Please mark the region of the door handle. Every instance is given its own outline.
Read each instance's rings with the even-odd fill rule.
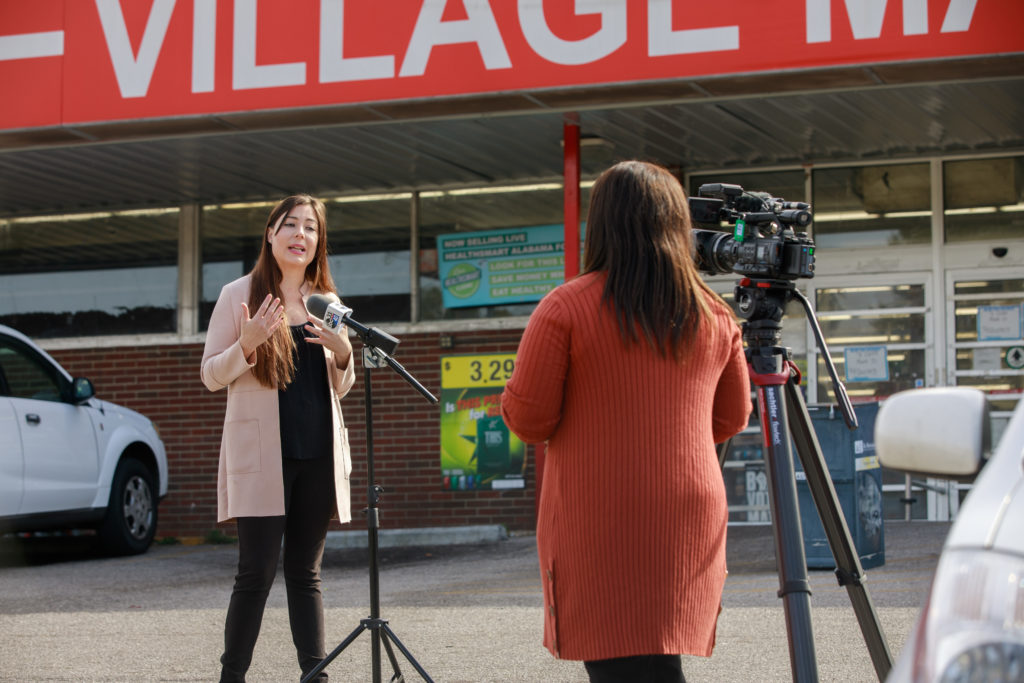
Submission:
[[[35,414],[26,414],[25,418],[28,423],[37,425],[41,423],[41,419],[39,415]]]

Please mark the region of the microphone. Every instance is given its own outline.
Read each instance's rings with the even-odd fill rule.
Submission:
[[[337,334],[343,326],[350,327],[365,344],[381,351],[387,355],[393,354],[400,341],[396,338],[378,329],[365,326],[351,317],[352,309],[339,303],[324,295],[314,294],[308,297],[306,303],[306,309],[313,316],[323,321],[323,327]]]

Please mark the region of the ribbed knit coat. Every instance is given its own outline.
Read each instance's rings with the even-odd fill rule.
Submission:
[[[703,322],[682,363],[661,357],[645,342],[624,344],[613,311],[601,301],[606,274],[591,272],[550,291],[532,314],[519,347],[514,372],[503,393],[502,410],[507,426],[528,443],[548,441],[537,524],[537,538],[545,611],[544,645],[557,657],[585,661],[645,654],[711,655],[726,572],[725,553],[727,502],[715,445],[745,428],[751,409],[750,388],[738,326],[725,305],[712,303],[714,314]]]

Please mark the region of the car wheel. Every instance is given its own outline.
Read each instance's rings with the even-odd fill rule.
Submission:
[[[121,555],[144,553],[154,538],[157,522],[157,507],[154,495],[153,475],[147,467],[137,460],[126,458],[119,463],[112,483],[110,499],[104,520],[98,531],[99,539],[104,549],[111,553]]]

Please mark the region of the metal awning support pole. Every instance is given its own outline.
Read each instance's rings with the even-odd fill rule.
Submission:
[[[580,273],[580,133],[579,114],[569,113],[565,115],[563,131],[564,216],[564,267],[566,282]]]
[[[564,278],[566,282],[579,274],[580,267],[580,138],[579,117],[577,113],[567,113],[564,119],[563,134],[564,218]],[[538,444],[534,447],[536,484],[535,501],[535,512],[539,509],[543,479],[545,455],[545,444]]]

